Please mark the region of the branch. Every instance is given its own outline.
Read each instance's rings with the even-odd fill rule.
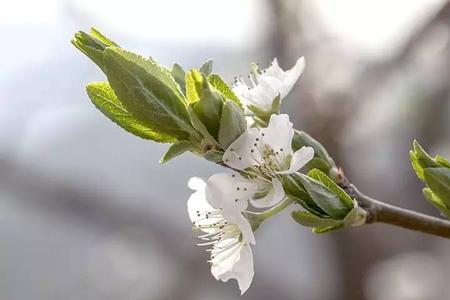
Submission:
[[[417,231],[450,239],[450,221],[430,216],[424,214],[401,208],[375,200],[362,193],[352,184],[346,184],[342,186],[350,196],[358,201],[361,207],[365,209],[367,213],[366,223],[384,223],[412,230]]]

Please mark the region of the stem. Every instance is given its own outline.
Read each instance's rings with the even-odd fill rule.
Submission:
[[[424,214],[401,208],[373,199],[362,193],[353,185],[349,184],[350,185],[344,185],[343,187],[351,197],[355,198],[360,204],[362,208],[366,210],[367,214],[366,223],[384,223],[412,230],[417,231],[450,239],[450,221],[430,216]]]
[[[286,198],[286,199],[282,201],[275,206],[267,210],[260,213],[254,213],[263,221],[277,214],[289,206],[294,201],[290,198]]]
[[[253,231],[256,231],[263,222],[269,218],[277,214],[282,211],[294,202],[291,198],[287,198],[282,201],[273,207],[269,209],[259,213],[251,212],[245,212],[245,214],[247,218],[251,224]]]

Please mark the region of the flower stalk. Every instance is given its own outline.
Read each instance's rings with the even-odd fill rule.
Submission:
[[[256,231],[263,222],[279,213],[288,207],[294,202],[291,198],[287,197],[282,201],[280,202],[276,205],[262,212],[257,213],[255,212],[245,212],[245,215],[251,224],[253,231]]]

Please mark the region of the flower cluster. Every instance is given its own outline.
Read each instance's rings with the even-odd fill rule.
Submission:
[[[218,280],[236,279],[242,294],[248,289],[254,277],[252,247],[256,244],[254,233],[265,220],[292,204],[298,209],[291,213],[293,220],[302,225],[312,227],[314,233],[321,233],[349,226],[362,225],[365,220],[365,213],[351,197],[338,185],[345,178],[323,146],[303,131],[295,130],[287,114],[280,114],[280,104],[291,90],[304,70],[305,62],[301,57],[290,70],[283,71],[275,58],[268,69],[260,70],[254,65],[246,83],[243,78],[237,78],[231,87],[217,74],[212,74],[212,60],[207,61],[199,67],[186,71],[176,63],[169,69],[160,65],[154,60],[126,50],[93,28],[89,33],[77,32],[72,42],[76,47],[97,65],[106,76],[106,81],[89,83],[86,89],[89,97],[93,103],[105,116],[130,133],[147,140],[171,144],[160,162],[164,163],[186,152],[190,152],[230,169],[229,173],[215,174],[205,180],[195,177],[190,180],[188,185],[194,191],[187,203],[188,213],[200,241],[197,245],[208,247],[212,274]],[[443,170],[428,170],[419,169],[426,176]],[[429,179],[430,188],[436,186],[435,181]],[[308,170],[308,174],[300,173],[303,167]]]
[[[292,148],[294,133],[293,125],[286,114],[272,114],[266,127],[250,127],[230,144],[223,154],[223,163],[236,172],[231,174],[222,173],[213,175],[207,181],[194,177],[189,182],[189,187],[195,191],[188,201],[188,213],[196,231],[200,232],[198,238],[205,241],[199,246],[209,246],[211,269],[213,276],[218,280],[226,281],[232,278],[237,280],[242,294],[249,288],[254,273],[251,247],[255,242],[251,224],[245,216],[250,203],[253,208],[272,208],[287,198],[280,179],[283,175],[295,173],[305,166],[314,156],[314,149],[310,147],[303,147],[294,152]],[[291,89],[303,70],[304,61],[302,57],[291,70],[285,72],[279,67],[276,58],[268,69],[253,74],[252,88],[247,87],[241,78],[233,89],[248,111],[250,106],[265,110],[270,108],[276,97],[284,97]]]

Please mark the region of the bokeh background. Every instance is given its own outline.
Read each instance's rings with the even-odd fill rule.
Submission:
[[[176,60],[188,69],[211,57],[215,59],[215,70],[230,82],[235,75],[247,75],[250,62],[255,61],[265,66],[276,56],[284,68],[291,67],[299,56],[305,56],[307,65],[304,75],[282,105],[289,112],[296,127],[307,131],[326,146],[353,182],[368,194],[384,201],[434,215],[439,215],[421,196],[421,185],[410,168],[407,154],[414,137],[432,152],[450,156],[450,2],[443,0],[316,1],[312,0],[191,0],[130,0],[126,1],[88,0],[13,0],[0,4],[0,299],[11,300],[92,300],[211,300],[245,299],[322,300],[356,299],[379,300],[450,300],[450,245],[448,241],[383,225],[374,225],[323,235],[314,235],[291,220],[287,212],[272,219],[258,230],[254,252],[256,273],[252,287],[241,297],[234,281],[226,284],[216,282],[210,274],[205,251],[196,247],[186,209],[186,201],[190,192],[185,184],[190,176],[208,176],[220,169],[190,154],[178,158],[163,166],[157,163],[167,146],[141,140],[118,128],[93,107],[84,91],[87,81],[104,80],[101,72],[69,43],[74,32],[94,26],[127,48],[151,56],[169,67]]]

